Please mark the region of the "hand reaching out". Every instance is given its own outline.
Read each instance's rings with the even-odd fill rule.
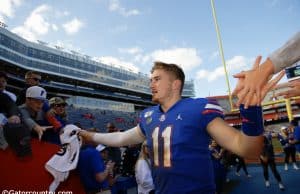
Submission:
[[[53,126],[44,126],[36,125],[34,128],[35,131],[37,132],[39,140],[41,140],[42,136],[45,130],[46,131],[48,129],[53,128]]]
[[[275,86],[284,75],[284,71],[280,72],[274,79],[265,83],[260,90],[259,94],[254,92],[256,91],[251,89],[251,93],[248,89],[245,89],[245,88],[247,81],[247,75],[251,75],[254,71],[252,70],[245,72],[241,72],[246,76],[237,76],[238,80],[238,82],[233,94],[237,95],[238,99],[238,105],[240,104],[244,104],[246,109],[250,104],[251,106],[256,105],[260,105],[262,100],[269,91],[275,87]],[[257,57],[253,67],[253,68],[255,72],[255,69],[259,68],[259,64],[262,56],[258,56],[260,57]]]
[[[244,71],[235,75],[234,76],[234,77],[239,79],[243,79],[243,82],[237,85],[233,92],[233,96],[239,94],[239,98],[237,104],[237,105],[242,104],[244,104],[246,109],[250,104],[250,100],[251,101],[254,95],[255,96],[257,104],[259,106],[265,95],[262,94],[265,85],[268,84],[271,77],[273,75],[274,67],[271,60],[269,59],[268,59],[260,65],[260,62],[262,57],[258,56],[256,59],[252,69],[247,71]]]
[[[288,83],[287,82],[287,87],[289,87],[289,89],[285,91],[281,92],[275,95],[277,96],[275,97],[282,96],[285,98],[288,98],[293,97],[300,96],[300,80],[295,80],[293,81],[292,81]]]

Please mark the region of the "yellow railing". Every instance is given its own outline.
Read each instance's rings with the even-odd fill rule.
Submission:
[[[294,97],[287,99],[283,99],[274,101],[270,101],[262,104],[262,106],[266,106],[278,104],[285,103],[288,116],[289,120],[289,121],[293,120],[293,115],[291,105],[294,99],[295,100],[300,99],[300,96],[296,96],[298,97]],[[236,113],[239,112],[239,109],[232,109],[231,111],[232,113]]]

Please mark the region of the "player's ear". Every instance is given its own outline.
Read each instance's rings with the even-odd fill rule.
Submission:
[[[182,83],[181,82],[180,80],[176,79],[175,81],[174,79],[173,85],[173,89],[178,90],[182,89],[181,88]]]

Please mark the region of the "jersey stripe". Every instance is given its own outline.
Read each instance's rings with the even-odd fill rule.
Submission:
[[[223,112],[223,108],[221,106],[213,104],[208,103],[207,105],[206,103],[205,109],[215,109]]]

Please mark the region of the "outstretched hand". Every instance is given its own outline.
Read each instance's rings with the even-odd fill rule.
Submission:
[[[242,103],[246,106],[244,107],[247,108],[250,104],[251,106],[256,105],[260,105],[261,101],[271,89],[273,89],[280,80],[284,75],[284,71],[281,71],[275,78],[269,81],[264,85],[263,86],[260,92],[260,94],[261,98],[258,98],[258,94],[254,93],[250,95],[246,94],[248,93],[245,94],[243,89],[246,84],[247,79],[244,77],[240,77],[239,76],[237,85],[233,93],[234,94],[236,94],[238,98],[238,105]],[[256,62],[255,60],[254,68],[257,68],[258,64],[259,65],[261,57],[257,57]],[[246,101],[244,100],[245,98],[246,95]],[[247,107],[246,105],[247,102]]]
[[[37,132],[39,140],[41,140],[44,132],[49,129],[53,128],[53,126],[44,126],[36,125],[34,128],[35,131]]]
[[[239,97],[237,104],[237,105],[244,104],[245,108],[247,108],[254,97],[257,104],[255,105],[260,105],[266,94],[267,93],[263,94],[263,90],[268,91],[266,87],[265,86],[271,82],[267,82],[270,80],[273,73],[273,67],[274,69],[272,62],[268,59],[260,65],[260,62],[262,57],[258,56],[256,59],[252,69],[247,71],[243,71],[233,76],[239,79],[243,79],[242,83],[237,84],[237,85],[232,94],[234,95],[238,95]],[[280,76],[281,76],[278,81],[280,80],[283,75],[281,72]],[[267,87],[270,89],[270,85]]]
[[[291,82],[290,82],[287,84],[286,85],[289,89],[285,91],[281,92],[277,94],[276,93],[276,97],[281,96],[285,97],[283,98],[288,98],[293,97],[300,96],[300,80],[295,80]]]

